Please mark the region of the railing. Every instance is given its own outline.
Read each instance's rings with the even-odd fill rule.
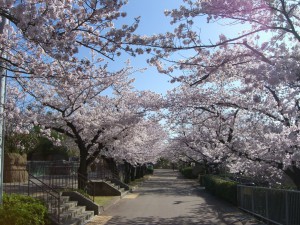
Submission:
[[[37,177],[40,177],[44,175],[50,175],[48,174],[55,175],[66,175],[70,174],[75,173],[78,171],[79,163],[77,162],[71,162],[63,160],[59,161],[28,161],[27,164],[27,169],[29,173]]]
[[[116,178],[117,175],[109,169],[105,168],[103,168],[100,170],[89,172],[88,177],[90,179],[104,180],[108,180],[114,178]]]
[[[88,173],[88,177],[85,177],[77,172],[79,166],[78,162],[58,161],[51,162],[37,161],[27,162],[27,172],[25,168],[21,170],[17,176],[22,179],[16,179],[19,181],[14,181],[10,183],[5,184],[5,188],[7,193],[13,193],[28,194],[28,188],[29,186],[27,182],[28,178],[28,173],[30,174],[48,186],[58,191],[69,190],[78,190],[79,186],[84,191],[85,196],[90,198],[94,202],[95,189],[94,184],[91,180],[95,179],[99,180],[114,180],[119,178],[118,169],[113,162],[108,162],[105,166],[99,167],[97,171],[91,172]],[[26,182],[22,181],[23,177],[25,177]]]
[[[58,224],[60,223],[60,206],[61,202],[60,198],[60,194],[58,191],[44,183],[39,179],[29,174],[28,187],[28,195],[41,200],[45,203],[48,209],[48,212],[54,221]]]
[[[238,206],[242,209],[261,218],[274,224],[283,225],[300,225],[300,191],[296,191],[275,189],[267,188],[238,185],[237,189],[238,197]]]
[[[91,200],[94,202],[95,192],[95,185],[92,181],[88,179],[83,175],[79,173],[77,173],[78,176],[79,186],[84,187],[84,190],[83,191],[87,194],[86,196]]]
[[[94,183],[89,179],[83,175],[77,172],[77,167],[72,164],[67,164],[59,165],[56,163],[45,163],[44,167],[34,165],[34,166],[30,165],[29,168],[30,173],[34,172],[39,180],[51,187],[59,191],[70,190],[79,190],[79,188],[84,192],[83,194],[91,200],[94,201],[95,190]]]
[[[5,169],[4,172],[4,176],[3,191],[7,194],[17,194],[28,195],[28,171],[27,173],[26,169],[17,169],[9,170]]]
[[[44,167],[39,166],[34,168],[33,172],[37,175],[35,176],[27,171],[25,167],[21,169],[13,169],[4,171],[4,192],[8,194],[17,193],[15,194],[29,195],[35,197],[39,197],[46,201],[52,204],[51,208],[48,207],[50,212],[53,216],[55,220],[59,218],[57,214],[59,212],[57,206],[58,207],[57,197],[60,192],[66,190],[78,190],[79,187],[83,187],[80,192],[94,202],[95,191],[95,187],[93,182],[76,171],[73,165],[69,166],[67,165],[58,166],[52,163],[45,163]],[[50,206],[49,204],[46,206]],[[51,190],[52,192],[48,191]]]
[[[36,177],[29,174],[25,168],[21,169],[5,170],[4,172],[6,179],[4,179],[4,187],[3,189],[6,194],[16,194],[27,195],[42,200],[48,208],[48,211],[53,220],[59,224],[60,220],[60,194],[54,189]]]

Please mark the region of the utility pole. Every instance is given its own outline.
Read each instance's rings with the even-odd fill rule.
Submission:
[[[3,182],[4,164],[4,108],[6,93],[6,75],[7,71],[3,67],[3,62],[0,62],[0,206],[3,202],[3,190],[4,186]],[[5,25],[9,22],[8,21],[5,17],[1,16],[0,29],[0,34],[3,34]],[[5,56],[4,50],[4,46],[2,46],[2,52],[0,52],[2,58],[6,57]]]

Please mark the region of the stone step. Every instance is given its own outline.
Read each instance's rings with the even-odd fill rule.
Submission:
[[[78,206],[71,208],[64,212],[60,214],[61,221],[63,221],[73,218],[75,218],[85,213],[85,206]]]
[[[81,225],[85,224],[86,221],[90,219],[94,216],[94,211],[88,211],[86,210],[86,206],[79,206],[77,201],[73,201],[69,200],[69,196],[61,196],[60,211],[60,225]],[[55,206],[51,208],[48,208],[49,213],[55,218],[58,209]]]
[[[60,212],[63,213],[63,212],[68,210],[69,209],[77,206],[77,202],[75,201],[70,201],[68,202],[60,203]],[[48,203],[48,207],[49,211],[54,212],[56,212],[57,208],[58,207],[52,206],[51,208],[51,203]]]
[[[73,217],[68,220],[67,220],[60,222],[64,225],[82,225],[84,224],[94,216],[94,212],[92,211],[85,211],[85,212],[75,217]]]
[[[72,208],[77,207],[78,202],[76,201],[71,201],[63,203],[60,207],[61,211],[62,212],[63,212]]]
[[[68,203],[63,203],[63,205],[60,205],[60,214],[62,214],[66,212],[73,211],[74,209],[78,209],[77,202],[75,201],[71,201]],[[57,207],[51,207],[53,208],[49,208],[49,213],[51,213],[56,214],[57,212]]]
[[[78,217],[73,217],[73,218],[67,221],[65,221],[64,220],[63,225],[82,225],[84,224],[94,216],[94,212],[92,211],[84,211],[86,212],[82,214],[77,216]]]
[[[50,204],[53,204],[54,203],[55,205],[58,199],[58,196],[56,197],[49,195],[47,196],[39,196],[38,198],[44,201],[45,201]],[[65,204],[63,203],[69,202],[69,196],[60,196],[60,204]]]

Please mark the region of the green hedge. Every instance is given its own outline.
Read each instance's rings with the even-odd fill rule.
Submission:
[[[45,206],[38,200],[28,196],[18,195],[14,194],[8,195],[4,194],[3,199],[3,203],[0,207],[0,224],[11,225],[23,225],[27,224],[34,225],[46,225],[47,215],[47,210]]]
[[[205,189],[214,195],[219,197],[227,201],[236,205],[237,205],[237,183],[233,181],[226,180],[218,176],[212,175],[203,175],[205,176],[201,177],[202,185],[205,186]]]
[[[197,176],[193,174],[193,168],[191,167],[186,167],[181,169],[180,170],[180,171],[185,178],[194,179],[198,178],[197,177]]]

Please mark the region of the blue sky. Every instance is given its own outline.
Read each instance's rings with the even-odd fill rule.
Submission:
[[[170,9],[175,8],[180,5],[181,1],[175,0],[129,0],[128,4],[122,10],[127,12],[127,16],[124,22],[130,24],[133,22],[135,17],[141,16],[141,21],[139,26],[136,33],[142,34],[149,35],[161,33],[171,30],[169,19],[164,16],[164,9]],[[119,62],[110,63],[118,67],[124,65],[123,62],[130,58],[131,64],[134,68],[147,68],[146,72],[140,73],[138,72],[134,74],[135,81],[134,85],[136,89],[141,90],[151,90],[158,93],[165,94],[168,89],[174,88],[177,84],[172,84],[168,82],[170,78],[166,75],[160,74],[157,72],[156,68],[150,66],[146,63],[147,55],[138,56],[134,58],[124,54],[118,61]]]
[[[136,33],[148,35],[162,33],[166,31],[172,31],[173,29],[170,24],[170,18],[164,17],[164,10],[178,8],[182,4],[182,0],[129,0],[128,4],[122,10],[127,12],[127,16],[124,22],[131,24],[134,20],[135,17],[141,16],[141,21]],[[171,79],[167,75],[159,74],[155,68],[150,66],[146,63],[147,55],[143,56],[138,56],[134,58],[130,58],[131,65],[136,68],[148,68],[144,73],[136,73],[134,76],[136,80],[134,84],[137,90],[151,90],[158,93],[166,94],[167,90],[175,87],[179,84],[172,84],[168,81]],[[230,27],[218,24],[206,24],[206,18],[201,18],[196,23],[197,27],[201,29],[201,37],[205,40],[216,40],[220,33],[229,34],[238,32],[240,28]],[[125,65],[122,63],[130,57],[125,54],[115,62],[111,63],[115,68]]]

